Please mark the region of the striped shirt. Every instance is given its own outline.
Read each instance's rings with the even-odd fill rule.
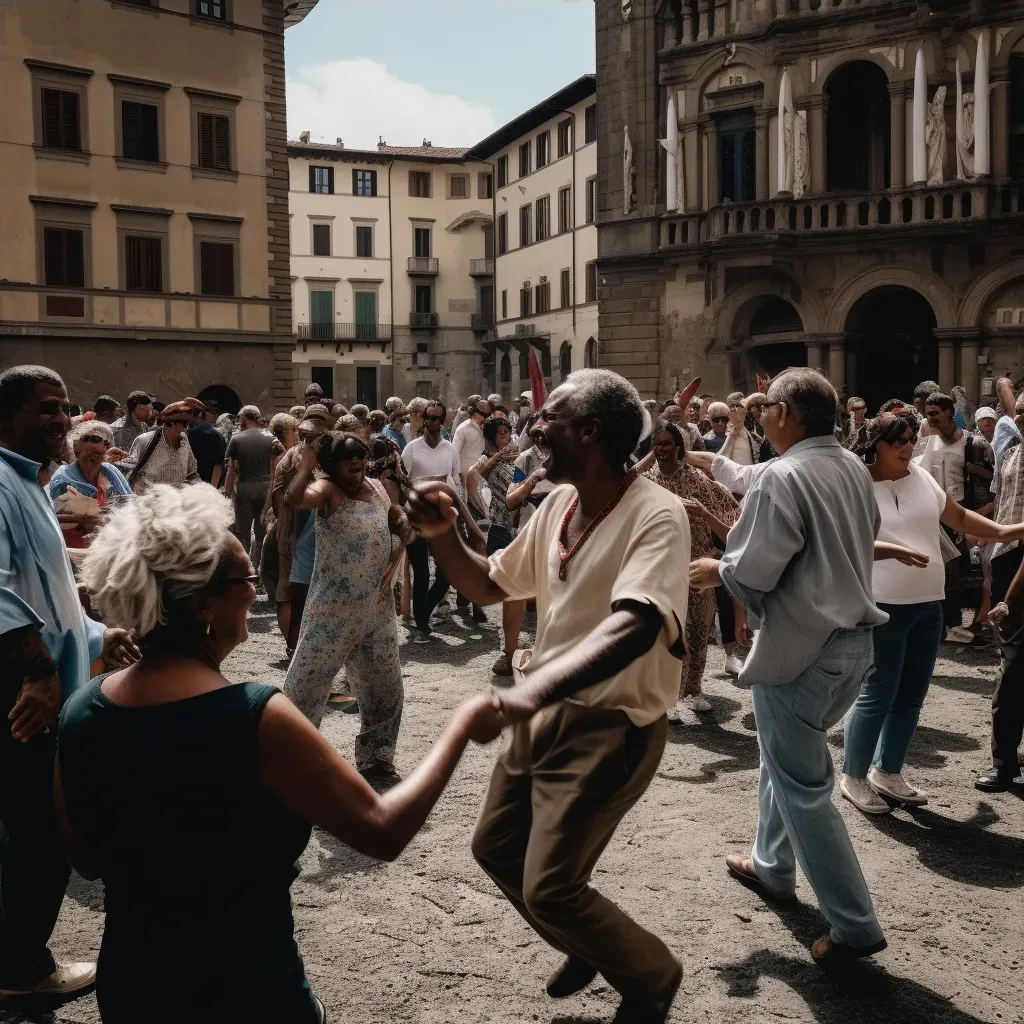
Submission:
[[[157,444],[150,457],[132,482],[132,489],[137,494],[143,493],[151,484],[162,483],[179,486],[200,481],[197,463],[186,436],[181,436],[179,448],[172,448],[167,444],[163,429],[161,427]],[[130,480],[132,472],[146,451],[153,438],[153,431],[138,436],[133,444],[128,457],[121,466],[122,471]]]

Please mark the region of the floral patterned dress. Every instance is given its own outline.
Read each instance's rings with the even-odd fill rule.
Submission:
[[[310,588],[296,649],[284,682],[284,691],[313,724],[319,726],[335,677],[344,666],[348,684],[358,703],[362,726],[355,742],[355,760],[360,770],[393,763],[404,699],[394,601],[389,588],[381,588],[392,550],[388,516],[390,501],[383,486],[377,480],[366,480],[376,493],[370,502],[345,499],[327,519],[318,510],[315,514],[316,552]]]
[[[716,598],[714,589],[699,591],[690,589],[685,635],[687,654],[681,669],[681,697],[699,694],[706,661],[708,644],[716,608]],[[739,517],[740,505],[722,485],[708,479],[705,474],[687,465],[680,465],[675,473],[667,476],[656,466],[645,473],[647,477],[678,496],[699,501],[717,518],[731,527]],[[719,553],[714,541],[714,535],[709,524],[690,514],[691,558],[718,557]]]

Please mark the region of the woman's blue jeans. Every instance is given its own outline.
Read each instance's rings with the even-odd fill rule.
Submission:
[[[899,774],[902,770],[930,682],[943,632],[943,602],[936,601],[909,605],[880,604],[890,621],[873,629],[874,667],[849,714],[845,729],[845,755],[844,774],[863,780],[872,764],[889,774]]]

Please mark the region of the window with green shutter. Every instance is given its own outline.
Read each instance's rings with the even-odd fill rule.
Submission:
[[[334,308],[334,296],[332,291],[321,290],[319,291],[310,291],[310,320],[312,327],[311,337],[316,340],[331,340],[333,336]]]
[[[375,292],[354,292],[355,306],[355,322],[357,338],[361,340],[374,340],[376,335],[377,317],[377,296]]]

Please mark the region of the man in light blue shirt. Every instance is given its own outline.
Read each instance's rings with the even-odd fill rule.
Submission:
[[[793,900],[798,860],[832,929],[811,948],[818,961],[869,955],[886,947],[868,889],[840,813],[833,804],[834,771],[827,745],[827,730],[841,720],[858,695],[873,662],[872,628],[888,620],[873,600],[871,583],[874,547],[880,519],[870,476],[861,461],[833,438],[838,396],[828,381],[814,370],[796,369],[774,378],[760,422],[780,457],[767,465],[750,487],[721,561],[703,558],[691,564],[691,587],[721,586],[747,608],[751,626],[759,630],[739,679],[751,686],[761,754],[758,828],[751,856],[731,854],[726,861],[733,876],[771,899]]]
[[[57,718],[65,699],[90,678],[90,662],[101,656],[122,661],[126,632],[106,629],[83,614],[63,537],[46,491],[39,485],[40,466],[60,457],[70,422],[68,396],[60,377],[44,367],[20,366],[0,373],[0,680],[0,714],[5,725],[0,725],[0,907],[0,995],[70,995],[90,985],[96,976],[94,963],[56,965],[47,945],[61,906],[69,875],[54,816],[53,795]]]

